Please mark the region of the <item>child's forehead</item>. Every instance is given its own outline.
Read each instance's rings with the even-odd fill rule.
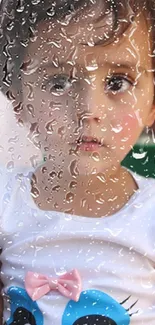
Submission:
[[[63,25],[59,22],[48,22],[40,23],[38,27],[38,36],[36,41],[30,44],[28,52],[32,59],[33,57],[40,62],[41,65],[44,60],[47,63],[52,61],[53,57],[59,57],[59,64],[69,62],[73,63],[78,63],[79,65],[88,64],[95,60],[97,64],[101,65],[105,62],[111,62],[121,64],[124,59],[130,65],[135,64],[139,62],[144,68],[149,69],[152,61],[151,61],[149,41],[149,33],[144,18],[141,14],[124,34],[120,39],[105,46],[103,45],[91,46],[88,42],[90,36],[93,32],[100,37],[105,31],[105,26],[101,25],[91,33],[86,24],[79,26],[79,24],[68,24],[67,26]],[[83,37],[84,26],[85,30],[85,41]]]

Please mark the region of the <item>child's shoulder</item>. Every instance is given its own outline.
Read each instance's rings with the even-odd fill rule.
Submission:
[[[146,177],[141,175],[136,172],[134,172],[128,169],[128,170],[135,180],[137,183],[139,188],[140,187],[145,185],[149,185],[153,184],[151,185],[155,184],[155,178],[150,177]]]
[[[21,168],[17,169],[12,167],[10,163],[10,166],[0,165],[0,213],[2,213],[3,208],[1,207],[4,207],[4,202],[7,204],[12,196],[13,196],[16,190],[20,185],[19,179],[23,178],[30,172],[29,169],[25,169]]]
[[[0,218],[2,215],[4,210],[4,206],[7,206],[9,202],[9,198],[11,197],[12,193],[12,188],[14,187],[15,181],[15,173],[13,169],[11,168],[11,164],[10,166],[0,165]]]
[[[9,183],[14,180],[17,179],[18,175],[20,175],[24,177],[29,173],[32,173],[34,170],[35,169],[31,167],[27,167],[13,168],[15,167],[11,163],[7,165],[8,166],[0,164],[0,188],[4,188],[5,184],[9,182]]]
[[[11,168],[11,164],[10,166],[0,165],[0,195],[1,193],[5,188],[10,181],[11,183],[11,181],[15,175],[15,173],[13,169]]]
[[[140,198],[141,200],[144,199],[144,205],[146,202],[145,200],[152,200],[152,205],[154,201],[154,205],[155,203],[155,178],[147,177],[142,176],[134,172],[130,171],[134,179],[137,184],[139,193],[140,193]],[[138,199],[138,196],[137,197]]]

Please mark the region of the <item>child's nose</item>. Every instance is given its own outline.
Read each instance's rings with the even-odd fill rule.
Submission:
[[[82,115],[84,115],[85,112],[85,118],[89,119],[90,120],[98,121],[102,119],[103,115],[105,115],[105,102],[104,93],[103,84],[97,76],[95,76],[93,81],[91,84],[87,84],[83,89],[83,93],[79,102],[79,110],[78,108],[77,113],[80,117],[80,113]]]

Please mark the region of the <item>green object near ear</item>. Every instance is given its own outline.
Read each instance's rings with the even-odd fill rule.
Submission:
[[[134,172],[135,172],[145,177],[150,177],[155,178],[155,144],[151,142],[147,144],[139,143],[137,143],[125,158],[122,162],[121,165],[128,168]]]

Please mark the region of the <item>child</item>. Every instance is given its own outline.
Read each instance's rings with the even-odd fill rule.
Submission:
[[[129,325],[155,325],[155,221],[154,214],[155,180],[141,177],[122,167],[121,162],[136,142],[144,129],[151,127],[155,119],[153,62],[155,10],[153,0],[117,1],[110,0],[86,1],[82,0],[36,1],[2,0],[1,5],[1,56],[2,90],[13,103],[18,124],[29,127],[29,138],[42,153],[44,158],[43,163],[28,169],[16,168],[10,172],[1,167],[0,199],[1,231],[0,243],[2,249],[1,260],[2,264],[1,277],[3,285],[3,317],[6,324],[35,325],[85,325]]]

